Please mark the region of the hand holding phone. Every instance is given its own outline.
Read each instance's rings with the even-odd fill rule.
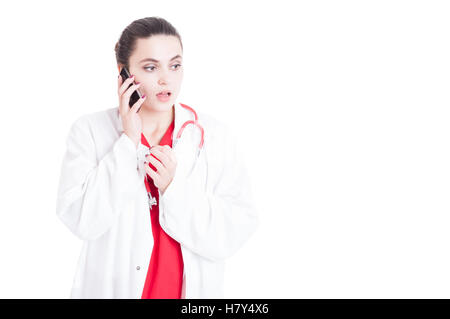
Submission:
[[[139,90],[135,90],[132,94],[130,98],[129,103],[130,109],[142,96]],[[131,75],[129,71],[126,67],[123,67],[120,73],[120,74],[124,83],[129,77],[130,79]],[[128,89],[131,85],[135,84],[133,79],[133,83],[128,86]]]
[[[134,143],[138,148],[142,132],[142,123],[138,113],[139,110],[146,97],[145,95],[141,96],[137,90],[140,84],[134,83],[134,77],[131,77],[129,72],[124,67],[119,74],[122,76],[118,76],[118,82],[119,110],[122,120],[124,132]],[[137,100],[131,98],[133,94],[137,94]],[[127,76],[125,80],[123,78]]]

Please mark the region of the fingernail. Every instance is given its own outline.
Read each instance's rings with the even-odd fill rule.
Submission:
[[[146,94],[142,95],[142,96],[143,100],[146,96]]]
[[[135,84],[139,84],[141,82],[135,82]]]

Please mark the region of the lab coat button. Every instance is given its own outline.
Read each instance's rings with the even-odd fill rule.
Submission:
[[[136,269],[139,270],[140,270],[140,266],[137,266]]]

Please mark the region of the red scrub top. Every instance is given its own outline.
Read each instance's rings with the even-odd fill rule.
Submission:
[[[151,195],[156,198],[157,205],[150,205],[150,213],[154,243],[147,275],[141,299],[180,299],[181,297],[183,274],[183,261],[180,244],[168,235],[161,227],[159,221],[159,197],[158,190],[151,177],[147,174],[145,181],[147,192],[151,192]],[[174,128],[174,121],[173,121],[160,141],[159,145],[168,145],[172,147],[172,135]],[[150,146],[144,135],[141,133],[141,143],[148,147]],[[157,170],[151,163],[147,164],[155,171]]]

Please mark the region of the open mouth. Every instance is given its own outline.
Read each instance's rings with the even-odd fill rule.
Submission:
[[[171,92],[169,91],[164,91],[159,93],[158,92],[157,96],[170,96],[171,94]]]

